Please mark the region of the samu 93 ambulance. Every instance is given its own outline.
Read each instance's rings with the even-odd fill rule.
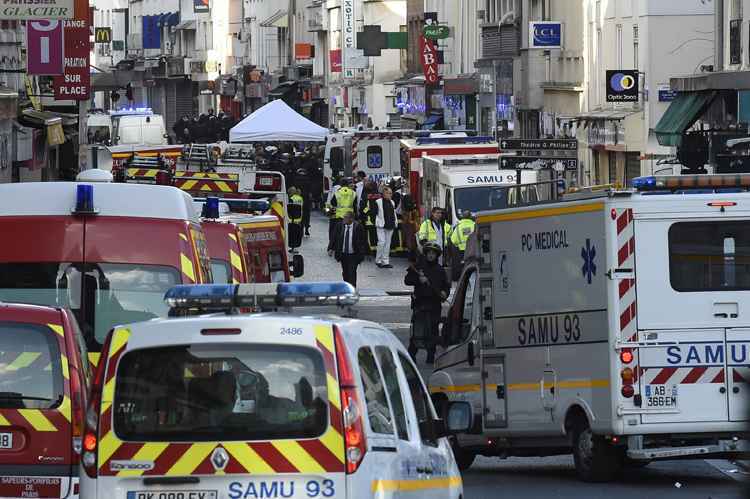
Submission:
[[[461,466],[468,467],[477,454],[495,456],[573,454],[578,474],[586,481],[610,480],[626,463],[646,464],[655,459],[730,457],[749,450],[750,394],[750,203],[749,175],[705,175],[701,176],[647,177],[633,180],[635,189],[563,195],[560,199],[483,214],[478,218],[474,241],[467,250],[467,262],[443,330],[452,346],[437,360],[428,384],[438,405],[460,399],[473,404],[474,428],[458,438],[455,450]]]
[[[0,232],[7,235],[0,247],[0,300],[71,308],[80,325],[93,363],[97,361],[102,342],[111,328],[117,324],[149,319],[164,315],[167,311],[162,299],[164,292],[177,284],[211,282],[210,263],[204,236],[190,196],[175,187],[111,183],[111,174],[101,170],[89,170],[78,177],[88,182],[57,182],[21,183],[0,185]]]
[[[92,389],[86,422],[81,463],[82,498],[93,499],[403,498],[462,498],[462,482],[446,436],[445,424],[438,420],[423,381],[398,338],[378,324],[339,317],[281,312],[237,314],[238,307],[264,311],[330,303],[351,306],[357,297],[353,287],[345,282],[178,286],[165,295],[175,317],[116,327],[108,338]],[[468,429],[467,404],[451,406],[454,428]],[[196,311],[205,315],[182,317]]]

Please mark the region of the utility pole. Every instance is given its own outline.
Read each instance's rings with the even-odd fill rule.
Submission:
[[[288,56],[288,65],[293,66],[295,59],[294,60],[295,40],[296,32],[295,28],[296,10],[296,0],[289,0],[288,11],[288,37],[289,37],[287,54]]]

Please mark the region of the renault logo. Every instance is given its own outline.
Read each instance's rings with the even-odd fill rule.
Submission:
[[[211,456],[211,461],[216,470],[223,470],[226,466],[229,460],[228,454],[226,450],[218,446],[213,452]]]

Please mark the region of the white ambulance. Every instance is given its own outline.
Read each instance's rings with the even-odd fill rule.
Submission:
[[[171,307],[170,318],[115,327],[109,336],[92,386],[81,457],[81,493],[86,499],[129,499],[352,498],[462,498],[462,481],[449,444],[444,423],[438,419],[422,377],[400,341],[381,325],[347,318],[289,313],[291,307],[332,304],[349,307],[357,301],[356,291],[347,283],[272,284],[179,286],[166,293],[165,300]],[[450,408],[453,429],[468,430],[470,407],[465,402]],[[270,312],[239,315],[239,307]]]
[[[635,178],[634,189],[565,195],[560,199],[481,215],[443,331],[451,345],[437,360],[428,384],[438,407],[450,401],[469,401],[473,408],[473,429],[457,438],[454,449],[461,467],[469,467],[476,454],[493,456],[573,454],[580,478],[591,482],[611,479],[625,464],[644,465],[659,459],[730,457],[747,450],[750,411],[750,201],[748,174]]]
[[[446,221],[452,225],[459,222],[462,211],[466,210],[476,215],[483,212],[506,208],[508,202],[506,195],[508,191],[505,186],[521,183],[537,183],[539,175],[537,170],[504,170],[499,168],[498,153],[485,155],[437,157],[424,156],[421,158],[423,175],[421,196],[424,217],[436,206],[446,208]]]

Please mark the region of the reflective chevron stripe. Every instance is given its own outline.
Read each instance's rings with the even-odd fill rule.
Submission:
[[[242,256],[242,250],[239,244],[237,236],[231,232],[228,236],[230,240],[229,246],[230,248],[230,261],[232,277],[232,284],[238,284],[245,281],[244,268]]]
[[[188,235],[185,233],[180,233],[180,266],[183,284],[193,284],[197,282],[196,277],[196,271],[192,256],[193,254],[192,247],[190,243]]]

